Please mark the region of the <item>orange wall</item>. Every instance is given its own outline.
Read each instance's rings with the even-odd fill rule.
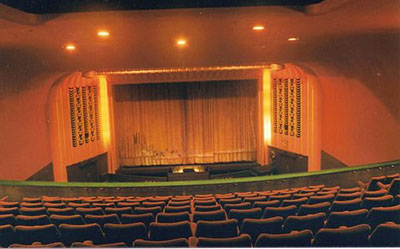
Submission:
[[[0,175],[0,179],[7,179],[24,180],[51,162],[46,112],[46,103],[49,89],[60,74],[33,72],[25,68],[20,70],[0,70]]]

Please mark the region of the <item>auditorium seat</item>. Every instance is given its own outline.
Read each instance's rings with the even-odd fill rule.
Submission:
[[[334,186],[330,187],[325,187],[321,188],[320,192],[321,191],[328,191],[337,190],[337,192],[340,188],[340,186]]]
[[[313,246],[320,247],[366,247],[368,244],[368,237],[371,230],[370,226],[365,224],[349,227],[344,226],[337,228],[323,228],[318,231],[313,242]]]
[[[105,214],[116,214],[120,218],[122,214],[133,214],[133,211],[131,207],[122,207],[116,208],[110,207],[106,207],[104,211],[105,211]]]
[[[164,210],[165,213],[171,213],[182,212],[186,212],[184,211],[191,213],[191,206],[189,205],[185,205],[187,206],[166,206]]]
[[[301,189],[289,189],[287,190],[283,190],[279,191],[279,194],[282,195],[290,194],[292,197],[294,193],[295,194],[299,193]]]
[[[393,199],[392,204],[393,205],[400,205],[400,195],[396,195]]]
[[[147,240],[139,239],[135,240],[132,246],[135,247],[154,248],[152,247],[161,248],[165,247],[180,248],[189,247],[189,244],[188,239],[184,238],[178,238],[176,239],[175,239],[160,241]]]
[[[310,247],[311,245],[312,235],[313,237],[311,230],[304,230],[302,231],[293,231],[289,233],[279,234],[268,234],[264,233],[259,235],[258,238],[255,243],[255,247]]]
[[[324,227],[324,221],[326,217],[326,213],[318,213],[314,214],[311,214],[299,216],[288,216],[285,221],[283,227],[284,232],[299,231],[308,229],[312,231],[314,235],[320,228]]]
[[[20,214],[19,208],[15,207],[8,207],[6,208],[0,208],[0,215],[7,214],[11,214],[15,216]]]
[[[193,222],[195,223],[199,221],[217,221],[226,220],[226,214],[224,210],[218,210],[214,211],[203,211],[205,212],[195,211],[193,213]]]
[[[379,189],[381,190],[371,191],[364,191],[362,195],[362,198],[373,197],[378,197],[385,196],[387,194],[387,190],[385,189]]]
[[[222,199],[235,199],[236,197],[237,196],[231,193],[227,193],[229,194],[215,194],[215,198],[218,202]]]
[[[103,203],[103,199],[97,198],[86,198],[82,199],[83,204],[84,203],[87,203],[91,205],[92,207],[93,205],[91,204],[98,203]]]
[[[223,208],[218,204],[211,206],[196,206],[194,210],[195,211],[213,211],[220,210]]]
[[[257,197],[258,195],[257,193],[249,192],[244,192],[242,193],[235,193],[237,198],[241,198],[243,200],[244,198],[248,198]]]
[[[98,215],[93,215],[87,214],[89,215],[85,215],[84,219],[87,224],[91,224],[94,223],[98,224],[103,228],[105,224],[109,223],[114,224],[120,224],[120,221],[117,215],[116,214]]]
[[[43,207],[42,203],[40,202],[21,202],[20,205],[21,209],[22,207],[31,208],[38,208]]]
[[[267,200],[271,201],[276,200],[280,201],[281,204],[284,201],[282,200],[287,200],[291,199],[291,195],[290,194],[286,194],[284,195],[275,195],[269,196],[269,199]]]
[[[191,227],[190,222],[186,221],[180,221],[182,222],[166,223],[162,223],[154,222],[150,224],[149,235],[149,239],[152,240],[168,240],[180,238],[188,238],[192,236],[192,231]]]
[[[39,242],[45,244],[53,243],[56,242],[60,242],[60,236],[58,231],[55,225],[53,224],[46,224],[48,225],[32,226],[21,226],[19,225],[15,227],[15,234],[17,239],[17,243],[24,244],[31,244],[35,242]]]
[[[49,215],[55,214],[62,215],[73,215],[75,214],[75,210],[73,208],[69,207],[65,208],[48,208],[47,211]]]
[[[123,242],[110,243],[98,244],[94,244],[90,241],[86,241],[82,242],[73,242],[71,246],[73,248],[120,248],[127,247],[127,245]]]
[[[7,208],[17,207],[18,208],[20,207],[19,202],[13,202],[1,201],[0,203],[0,207]]]
[[[268,197],[264,196],[257,196],[255,197],[247,197],[243,198],[243,202],[250,202],[252,206],[256,201],[268,201]]]
[[[339,192],[337,193],[349,193],[360,192],[361,190],[361,188],[359,187],[353,187],[351,188],[340,188]]]
[[[100,207],[87,208],[81,207],[79,207],[75,209],[76,213],[84,217],[89,214],[92,215],[103,215],[104,213],[102,208]]]
[[[400,247],[400,225],[392,222],[389,222],[378,225],[369,237],[369,245],[375,247]]]
[[[42,207],[28,208],[30,207],[21,207],[20,209],[20,213],[23,215],[28,215],[32,216],[41,215],[46,215],[48,214],[46,208]]]
[[[195,234],[196,237],[219,238],[238,237],[238,229],[237,225],[238,225],[237,221],[234,219],[228,219],[230,220],[216,221],[206,221],[202,220],[197,223]]]
[[[326,221],[325,228],[337,228],[341,226],[346,226],[348,227],[362,224],[366,224],[368,211],[367,209],[361,209],[357,210],[349,211],[331,212]]]
[[[137,207],[133,210],[134,214],[140,214],[149,213],[153,214],[154,217],[156,217],[158,213],[162,212],[162,210],[160,206],[156,206],[154,207]]]
[[[293,194],[292,199],[298,199],[305,198],[303,197],[309,198],[314,195],[314,192],[309,192],[305,193],[299,193]]]
[[[11,225],[0,225],[0,246],[4,248],[6,248],[10,245],[14,243],[15,243],[15,231],[13,226]]]
[[[80,203],[74,202],[70,202],[69,201],[68,206],[76,209],[77,208],[89,208],[91,207],[90,203]]]
[[[388,222],[394,222],[398,224],[400,223],[400,205],[396,205],[398,206],[386,207],[375,207],[370,210],[367,216],[368,222],[372,229],[375,229],[376,226],[383,223]]]
[[[230,210],[235,209],[250,209],[251,207],[251,203],[249,202],[241,202],[243,203],[233,204],[226,204],[224,207],[225,212],[229,215]]]
[[[188,195],[186,196],[176,196],[171,198],[170,201],[171,202],[180,202],[187,201],[191,201],[192,197],[193,196],[188,196]]]
[[[196,200],[196,198],[193,202],[193,203],[195,207],[198,206],[212,206],[217,204],[217,203],[215,199],[209,200]]]
[[[331,203],[327,202],[321,202],[323,203],[311,204],[302,204],[299,208],[297,212],[297,215],[303,215],[321,213],[328,213],[331,205]]]
[[[242,198],[233,198],[229,199],[221,199],[219,200],[219,204],[223,207],[227,204],[238,204],[242,202],[241,199]]]
[[[247,248],[251,247],[251,240],[250,236],[246,234],[241,235],[237,237],[225,238],[206,238],[202,237],[198,238],[198,239],[196,243],[196,247],[201,247],[199,248],[206,247],[212,247],[216,248],[225,247],[247,247]]]
[[[51,221],[47,215],[39,215],[31,216],[24,215],[20,215],[16,216],[17,225],[29,226],[44,225],[51,224]]]
[[[63,202],[60,197],[56,196],[42,196],[41,198],[43,203],[63,203]]]
[[[115,207],[114,203],[92,203],[92,206],[93,208],[98,207],[102,208],[103,210],[108,207]]]
[[[316,196],[321,196],[328,195],[332,194],[332,195],[336,196],[336,195],[338,191],[339,190],[322,190],[317,192],[313,195]]]
[[[23,202],[37,203],[41,203],[41,201],[42,203],[41,198],[37,197],[32,197],[34,198],[28,197],[23,197]]]
[[[315,204],[324,202],[328,202],[332,203],[334,201],[335,195],[333,194],[329,194],[327,195],[323,195],[317,196],[319,195],[314,196],[310,196],[308,202],[308,204]]]
[[[388,195],[383,195],[385,196],[375,197],[368,197],[364,198],[361,204],[361,208],[372,209],[370,208],[377,207],[387,207],[392,205],[393,197],[394,196]]]
[[[17,225],[17,221],[14,215],[12,214],[4,214],[0,215],[0,227],[1,225],[5,225],[9,224],[13,226],[16,226]]]
[[[387,185],[381,184],[378,185],[381,187],[381,189],[385,189],[387,190],[387,194],[394,196],[400,194],[400,178],[394,178],[391,182],[391,183]]]
[[[274,218],[260,219],[250,219],[248,218],[244,219],[240,228],[240,233],[243,234],[249,234],[252,240],[253,244],[254,244],[256,240],[261,233],[278,234],[282,232],[283,218],[281,217],[272,217]]]
[[[60,225],[59,226],[59,230],[61,235],[62,241],[66,246],[70,246],[73,242],[82,242],[88,240],[92,241],[95,244],[100,244],[104,243],[104,235],[101,228],[98,224],[73,225],[69,224],[62,224]]]
[[[64,203],[59,203],[47,202],[43,204],[44,207],[49,208],[67,208],[67,205]]]
[[[230,220],[231,219],[236,219],[238,222],[238,226],[240,227],[242,223],[242,221],[246,218],[260,219],[262,217],[263,213],[261,209],[262,208],[252,208],[250,209],[231,209],[228,216]]]
[[[137,207],[139,207],[142,205],[138,202],[119,202],[115,205],[120,208],[127,207],[133,208],[132,209],[132,210]]]
[[[344,201],[351,200],[359,198],[361,198],[361,192],[354,192],[352,193],[338,193],[336,196],[335,201]]]
[[[61,224],[62,224],[81,225],[86,224],[82,216],[80,215],[62,215],[54,214],[50,216],[50,218],[51,222],[57,226],[58,226]]]
[[[297,207],[294,205],[290,205],[292,206],[280,207],[267,207],[264,212],[263,217],[264,218],[269,218],[277,216],[283,217],[285,220],[287,216],[295,215],[297,211]]]
[[[16,243],[9,246],[9,248],[65,248],[65,245],[61,242],[56,242],[48,244],[43,244],[39,242],[35,242],[29,245],[21,244],[16,244]]]
[[[61,197],[61,201],[67,204],[68,205],[70,203],[82,203],[82,200],[76,197]]]
[[[282,207],[293,205],[295,205],[298,209],[302,204],[306,204],[308,202],[308,198],[307,197],[303,197],[303,198],[287,200],[283,200],[281,204]]]
[[[331,204],[330,212],[347,211],[357,210],[361,208],[361,198],[357,198],[357,199],[342,201],[333,201],[332,206]]]
[[[137,239],[147,239],[147,231],[146,227],[144,223],[138,222],[139,223],[125,224],[105,224],[104,227],[105,239],[106,243],[110,243],[123,242],[127,244],[125,245],[132,245],[133,241]]]
[[[280,201],[278,200],[274,200],[272,201],[258,201],[254,202],[253,206],[251,207],[255,208],[260,207],[263,211],[268,207],[279,207],[280,205]]]
[[[142,205],[143,208],[145,208],[160,207],[162,211],[163,210],[165,206],[166,206],[164,201],[146,201],[148,202],[143,202]]]
[[[389,184],[394,180],[392,179],[398,178],[400,177],[400,173],[393,173],[395,174],[386,175],[386,178],[384,182],[382,183],[385,184]]]
[[[360,186],[362,190],[366,191],[370,191],[379,190],[378,182],[384,183],[386,179],[386,177],[384,176],[374,176],[369,179],[369,181],[364,183],[365,182],[359,181],[357,182]]]
[[[148,231],[150,223],[153,222],[154,222],[155,219],[152,213],[145,213],[143,214],[125,214],[121,215],[121,223],[123,224],[127,224],[141,222],[145,224],[147,231]]]
[[[188,212],[181,212],[179,213],[159,213],[156,218],[156,222],[161,223],[171,223],[175,222],[186,221],[190,222],[190,216]]]
[[[185,206],[189,205],[189,206],[191,205],[191,201],[189,200],[178,201],[176,200],[171,200],[168,204],[168,206]]]

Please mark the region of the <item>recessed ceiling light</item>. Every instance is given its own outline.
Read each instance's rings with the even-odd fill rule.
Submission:
[[[255,25],[257,26],[253,26],[253,30],[256,31],[261,31],[265,29],[265,27],[261,25]]]
[[[181,39],[177,40],[176,44],[181,47],[186,45],[187,43],[188,42],[184,39]]]
[[[76,50],[76,46],[73,44],[66,44],[65,46],[65,50],[70,51],[75,51]]]
[[[98,30],[97,35],[101,37],[106,37],[110,36],[110,33],[108,31],[102,30],[100,31],[99,32]]]
[[[297,41],[300,39],[297,37],[291,37],[287,39],[289,40],[288,41],[292,42]]]

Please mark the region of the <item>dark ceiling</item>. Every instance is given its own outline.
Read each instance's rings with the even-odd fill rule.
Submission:
[[[1,3],[26,12],[38,14],[51,14],[71,12],[96,11],[119,10],[136,10],[159,9],[195,8],[206,8],[229,7],[258,6],[296,6],[300,7],[311,4],[322,2],[324,0],[229,0],[231,1],[225,0],[0,0]]]

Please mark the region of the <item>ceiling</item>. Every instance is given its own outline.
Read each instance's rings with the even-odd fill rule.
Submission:
[[[345,44],[348,40],[356,44],[361,37],[377,36],[383,33],[400,33],[400,5],[398,0],[326,0],[320,3],[307,6],[306,12],[282,6],[235,7],[146,10],[99,11],[44,15],[28,14],[0,4],[0,70],[12,70],[17,67],[25,66],[27,70],[39,69],[53,71],[86,70],[103,70],[133,68],[154,68],[200,66],[256,64],[254,63],[297,61],[301,59],[313,59],[313,56],[323,56],[323,51],[333,48],[337,49],[337,44]],[[110,32],[110,37],[104,39],[97,36],[98,29],[104,29]],[[178,38],[186,38],[187,46],[181,49],[175,45]],[[72,53],[65,51],[64,46],[68,43],[74,43],[77,49]],[[264,25],[265,31],[257,32],[251,28],[255,25]],[[288,42],[289,37],[300,38],[295,42]]]
[[[224,0],[204,0],[200,1],[176,0],[96,0],[20,0],[0,0],[1,3],[26,12],[38,14],[64,13],[73,12],[96,11],[127,10],[169,9],[186,8],[207,8],[230,7],[259,6],[304,6],[321,2],[324,0],[232,0],[228,1]]]

